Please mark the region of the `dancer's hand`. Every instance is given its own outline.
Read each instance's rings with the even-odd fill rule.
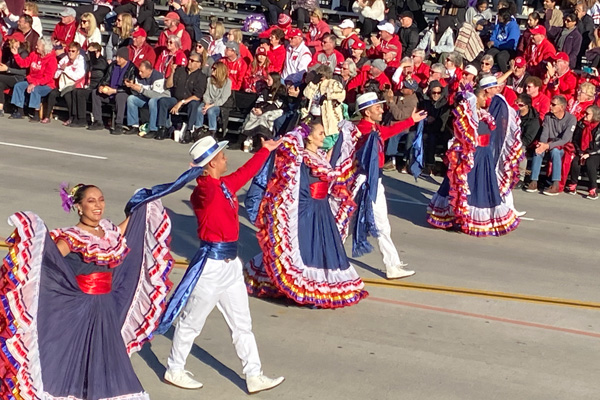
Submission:
[[[427,112],[423,110],[424,111],[418,111],[416,110],[418,109],[414,108],[411,116],[414,122],[417,123],[426,118],[427,116]]]
[[[262,147],[265,148],[271,152],[272,151],[278,148],[281,143],[282,143],[283,139],[281,138],[277,140],[270,139],[270,140],[265,141],[264,138],[261,138]]]

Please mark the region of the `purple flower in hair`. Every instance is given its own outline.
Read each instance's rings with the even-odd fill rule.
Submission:
[[[73,197],[68,189],[68,183],[64,182],[60,184],[60,195],[62,202],[62,207],[65,212],[70,212],[74,205],[74,201]]]
[[[301,123],[296,129],[303,139],[306,139],[309,135],[311,131],[311,130],[310,126],[304,123]]]

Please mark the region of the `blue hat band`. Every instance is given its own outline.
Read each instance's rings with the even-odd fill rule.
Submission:
[[[199,164],[205,160],[215,152],[219,147],[219,143],[215,143],[214,145],[207,150],[199,157],[194,160],[195,165],[196,164]]]
[[[376,104],[382,102],[378,99],[372,99],[374,100],[370,100],[363,103],[359,104],[359,109],[364,109],[362,108],[368,107],[374,104]]]

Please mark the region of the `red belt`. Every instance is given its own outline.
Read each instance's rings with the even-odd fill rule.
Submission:
[[[309,185],[310,187],[311,197],[315,199],[324,199],[327,197],[329,189],[329,183],[324,181],[319,181]]]
[[[87,294],[97,295],[110,293],[112,286],[112,273],[108,272],[97,272],[87,275],[77,275],[76,279],[79,286],[82,291]]]
[[[489,146],[490,142],[490,135],[488,134],[486,135],[482,135],[478,136],[478,147],[485,147]]]

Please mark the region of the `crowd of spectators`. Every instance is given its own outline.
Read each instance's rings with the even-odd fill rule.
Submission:
[[[501,93],[520,116],[523,144],[531,162],[522,162],[520,187],[531,193],[543,189],[543,194],[576,193],[583,166],[588,178],[587,199],[598,199],[596,179],[600,160],[600,103],[598,94],[600,55],[600,5],[592,0],[538,1],[531,5],[509,0],[439,0],[439,13],[426,22],[422,0],[357,0],[346,5],[358,15],[331,25],[315,0],[260,0],[270,26],[256,36],[244,37],[240,28],[227,31],[222,21],[211,20],[208,35],[199,30],[202,9],[196,0],[173,0],[164,19],[156,19],[152,0],[113,1],[95,0],[95,4],[63,9],[52,34],[44,34],[36,3],[29,2],[17,13],[0,0],[0,116],[47,124],[60,116],[65,126],[105,130],[106,104],[114,115],[110,134],[132,134],[160,140],[171,138],[185,144],[204,136],[226,133],[231,112],[237,111],[245,117],[240,138],[269,137],[282,133],[305,118],[322,122],[327,137],[326,146],[331,146],[337,134],[337,123],[355,116],[357,95],[371,91],[387,101],[384,124],[409,118],[415,108],[428,111],[424,127],[425,173],[444,174],[443,158],[452,130],[452,109],[459,92],[473,91],[482,78],[494,74],[501,86]],[[416,128],[411,129],[401,142],[397,136],[387,142],[385,169],[407,171]],[[59,102],[67,108],[66,114],[55,111]],[[520,14],[526,9],[534,10],[524,16]]]

